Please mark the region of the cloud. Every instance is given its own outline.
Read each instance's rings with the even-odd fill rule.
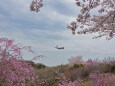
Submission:
[[[76,16],[79,11],[75,4],[75,0],[50,0],[44,1],[44,6],[39,13],[30,12],[29,9],[29,5],[31,1],[27,0],[21,0],[17,1],[15,0],[11,0],[7,1],[1,0],[0,7],[1,8],[0,13],[0,37],[6,37],[10,39],[13,39],[17,42],[22,43],[25,45],[29,45],[33,47],[33,49],[40,54],[44,55],[46,56],[45,60],[42,60],[40,61],[47,65],[51,65],[64,64],[68,58],[72,56],[81,55],[85,57],[86,58],[90,57],[94,57],[101,56],[101,57],[106,56],[115,56],[115,45],[114,47],[115,38],[109,41],[105,40],[105,38],[95,39],[90,39],[95,35],[72,35],[71,30],[67,29],[67,24],[70,24],[71,21],[75,20]],[[61,51],[54,48],[56,45],[65,47],[65,49]],[[31,56],[30,54],[29,57]]]

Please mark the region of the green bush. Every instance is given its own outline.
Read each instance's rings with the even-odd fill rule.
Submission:
[[[41,63],[34,63],[34,62],[30,60],[25,62],[29,63],[28,64],[37,69],[42,69],[47,67],[43,64]]]

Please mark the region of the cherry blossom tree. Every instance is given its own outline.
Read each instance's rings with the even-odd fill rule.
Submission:
[[[68,60],[69,65],[79,64],[83,64],[84,62],[82,58],[82,56],[75,56],[77,57],[72,57],[69,59]]]
[[[32,72],[34,71],[34,68],[25,61],[22,57],[22,52],[20,52],[24,49],[26,49],[30,51],[30,52],[34,52],[30,49],[32,48],[28,46],[24,46],[24,47],[20,44],[14,44],[14,41],[12,40],[10,40],[6,38],[0,38],[0,86],[26,86],[26,84],[28,81],[32,83],[34,83],[32,82],[36,79],[35,78]]]
[[[92,37],[94,38],[98,38],[104,36],[106,36],[108,40],[114,37],[115,33],[115,0],[76,0],[76,5],[81,8],[79,15],[77,17],[76,21],[74,21],[71,23],[72,24],[67,27],[70,29],[71,29],[73,34],[75,34],[76,29],[79,28],[82,30],[78,30],[77,33],[78,34],[87,34],[98,33],[98,36]],[[93,10],[97,11],[96,10],[98,9],[98,12],[93,12],[91,11]]]
[[[81,8],[80,12],[76,19],[76,21],[71,22],[71,24],[66,27],[72,30],[72,34],[75,34],[76,29],[80,28],[82,30],[77,30],[77,34],[87,34],[98,33],[98,35],[92,38],[98,38],[103,36],[107,36],[106,37],[108,40],[114,37],[115,33],[115,0],[76,0],[76,5]],[[30,10],[32,11],[39,12],[41,7],[43,6],[43,1],[41,0],[33,0],[31,4],[30,5]],[[93,14],[92,10],[97,10],[98,8],[98,12],[96,12]]]

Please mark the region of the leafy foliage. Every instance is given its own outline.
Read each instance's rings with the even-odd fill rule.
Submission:
[[[102,75],[102,78],[100,79],[104,82],[105,81],[107,81],[105,86],[114,86],[113,80],[112,79],[114,79],[115,77],[112,73],[114,73],[112,68],[114,68],[115,64],[114,65],[114,61],[109,60],[105,62],[105,61],[94,60],[88,59],[84,64],[80,64],[68,65],[63,65],[52,67],[47,67],[43,69],[41,69],[35,72],[39,75],[40,79],[44,79],[47,84],[47,85],[44,86],[96,86],[96,83],[101,84],[98,86],[104,86],[100,81],[99,83],[99,76],[100,78]],[[95,75],[95,79],[92,79],[91,76],[93,72]],[[106,75],[108,75],[109,79],[108,78],[107,80]],[[103,75],[104,75],[103,77],[102,74]],[[97,76],[97,80],[96,78]],[[111,80],[110,79],[111,78],[112,78]]]
[[[41,69],[46,68],[46,65],[45,65],[41,63],[34,63],[33,61],[29,60],[25,62],[27,62],[27,63],[36,69]]]

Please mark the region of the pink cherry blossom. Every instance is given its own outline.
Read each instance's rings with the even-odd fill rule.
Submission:
[[[26,62],[22,57],[22,53],[21,50],[27,48],[25,49],[30,49],[26,47],[28,46],[24,47],[22,47],[20,46],[19,48],[19,44],[14,44],[14,41],[12,40],[10,40],[6,38],[0,38],[0,86],[26,86],[26,82],[28,81],[33,83],[34,79],[35,79],[32,72],[34,71],[34,68],[30,65],[27,63]]]
[[[114,37],[115,33],[115,0],[76,0],[76,5],[81,7],[81,10],[76,20],[77,21],[74,21],[74,24],[77,26],[70,25],[67,27],[73,31],[71,32],[75,34],[75,30],[77,30],[77,28],[81,28],[81,30],[79,30],[78,29],[77,34],[87,34],[98,33],[99,35],[92,38],[98,38],[104,36],[106,36],[108,40]],[[95,11],[95,14],[93,14],[92,10],[98,10],[98,12]],[[71,23],[72,24],[73,22]]]

